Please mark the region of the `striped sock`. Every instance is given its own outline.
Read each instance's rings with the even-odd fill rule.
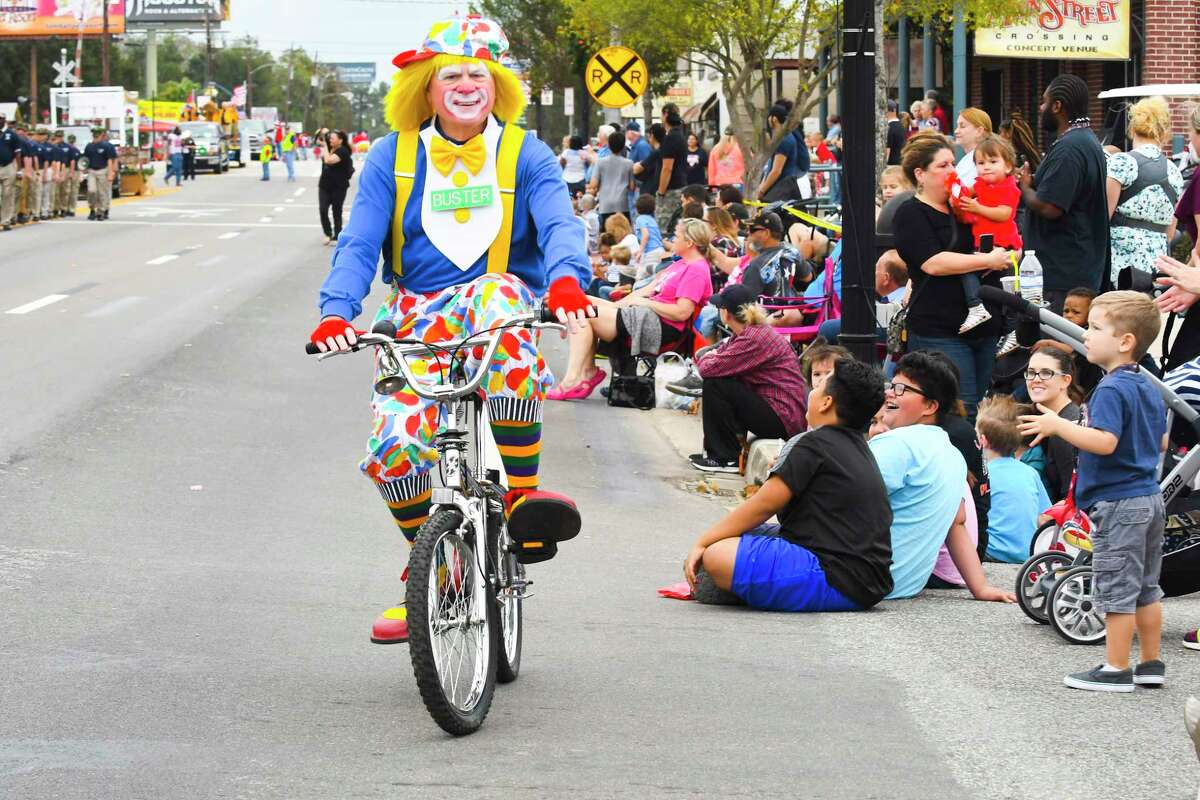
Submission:
[[[538,475],[540,456],[541,423],[505,420],[492,421],[492,431],[507,474],[509,489],[535,490],[538,486]]]
[[[419,476],[386,483],[381,482],[376,484],[391,514],[406,540],[411,544],[415,541],[418,530],[428,519],[431,506],[431,476],[427,473]]]

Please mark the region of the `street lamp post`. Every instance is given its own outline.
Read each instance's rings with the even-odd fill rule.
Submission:
[[[843,51],[841,84],[844,88],[845,106],[839,106],[843,126],[845,171],[843,177],[843,317],[840,341],[860,360],[870,364],[876,361],[876,338],[874,276],[875,229],[874,225],[875,141],[876,114],[874,85],[875,43],[872,0],[845,0],[842,35]]]
[[[247,69],[245,87],[246,91],[245,108],[245,114],[246,118],[250,118],[252,107],[252,76],[260,70],[275,67],[282,67],[282,65],[272,62],[267,63],[250,70],[250,63],[248,58],[246,64]]]

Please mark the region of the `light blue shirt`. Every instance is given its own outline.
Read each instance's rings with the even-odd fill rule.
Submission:
[[[962,500],[967,473],[965,462],[943,429],[938,426],[915,424],[875,436],[869,442],[887,489],[893,516],[891,531],[893,591],[884,599],[912,598],[924,588],[932,572],[941,545],[945,542]]]
[[[643,255],[656,249],[662,248],[664,245],[660,229],[654,216],[650,215],[639,215],[635,217],[634,226],[634,232],[640,244],[642,237],[642,232],[645,228],[649,230],[649,237],[644,249]]]
[[[989,486],[992,500],[988,518],[988,534],[987,555],[994,560],[1007,563],[1023,563],[1029,556],[1030,541],[1037,527],[1037,516],[1052,505],[1036,469],[1012,457],[999,457],[988,462]]]
[[[570,275],[587,287],[592,278],[585,237],[580,235],[580,224],[576,219],[558,161],[548,146],[533,136],[525,136],[518,156],[511,245],[508,271],[521,279],[537,295],[542,295],[555,279]],[[363,301],[378,270],[384,283],[393,282],[391,232],[396,197],[395,170],[397,134],[391,133],[372,147],[365,161],[348,224],[340,234],[329,274],[320,290],[319,306],[322,316],[336,315],[349,321],[361,313]],[[427,160],[423,143],[419,144],[412,191],[404,213],[403,276],[399,282],[410,291],[431,292],[472,281],[487,272],[486,251],[468,270],[460,270],[429,242],[422,232],[421,210]]]
[[[839,239],[831,252],[829,259],[833,266],[833,287],[834,293],[840,301],[842,294],[842,241]],[[805,298],[816,298],[825,295],[823,269],[805,289],[804,294]]]

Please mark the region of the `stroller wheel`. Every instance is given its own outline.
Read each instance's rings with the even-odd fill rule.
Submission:
[[[1039,526],[1031,540],[1030,549],[1030,556],[1048,552],[1057,552],[1063,554],[1071,561],[1078,553],[1079,549],[1062,540],[1060,530],[1054,520],[1048,520]]]
[[[1016,585],[1016,595],[1022,611],[1030,618],[1040,624],[1048,624],[1048,605],[1049,597],[1061,577],[1072,565],[1072,560],[1067,554],[1056,552],[1045,552],[1034,556],[1025,562],[1018,574]]]
[[[1090,565],[1074,567],[1061,574],[1049,597],[1047,605],[1049,624],[1061,637],[1074,644],[1095,644],[1103,641],[1106,635],[1104,620],[1096,610],[1092,599],[1093,571]]]

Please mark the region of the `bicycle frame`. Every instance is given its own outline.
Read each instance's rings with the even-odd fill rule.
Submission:
[[[479,388],[496,353],[504,329],[510,327],[563,328],[556,323],[539,322],[536,313],[513,316],[504,327],[485,332],[489,337],[476,374],[467,381],[453,358],[449,368],[450,384],[425,385],[413,374],[406,357],[412,355],[435,356],[440,352],[459,351],[484,344],[483,333],[457,341],[430,343],[397,339],[382,333],[364,333],[358,337],[359,344],[379,347],[380,371],[385,378],[402,376],[413,392],[444,407],[447,413],[447,427],[435,436],[434,445],[439,453],[441,473],[445,486],[432,489],[432,514],[442,507],[451,506],[459,510],[468,529],[466,536],[475,554],[477,583],[487,578],[495,591],[505,587],[499,586],[501,552],[491,552],[493,546],[487,537],[489,513],[503,517],[503,499],[507,488],[506,473],[492,433],[485,397]],[[472,611],[473,622],[485,620],[483,585],[478,585],[475,606]],[[473,406],[474,442],[467,424],[468,406]],[[319,360],[361,349],[357,345],[352,351],[332,351],[318,355]],[[479,474],[472,471],[468,455],[472,457]]]

